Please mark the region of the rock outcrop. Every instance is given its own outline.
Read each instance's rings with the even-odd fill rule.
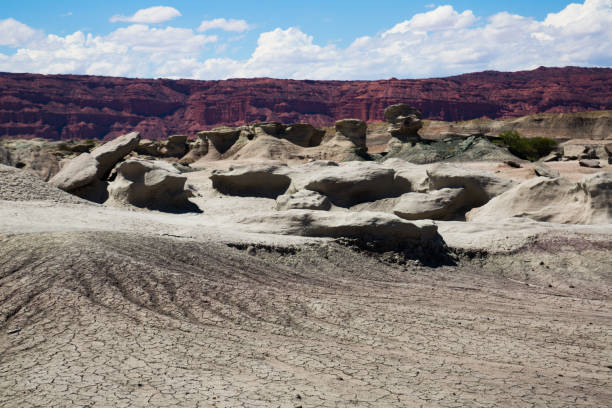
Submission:
[[[285,166],[263,165],[259,165],[255,164],[242,166],[228,171],[214,171],[210,177],[213,187],[221,193],[239,196],[249,196],[270,197],[274,198],[286,192],[291,183],[291,179],[287,174],[289,169]]]
[[[329,210],[331,206],[329,199],[325,196],[317,192],[309,190],[301,190],[291,194],[285,194],[277,197],[276,202],[276,209],[279,210],[303,209],[314,210]]]
[[[425,118],[449,121],[465,120],[483,117],[495,118],[514,117],[541,112],[566,112],[611,109],[610,84],[612,68],[540,68],[535,70],[509,73],[488,71],[445,78],[414,80],[344,81],[303,81],[262,78],[209,81],[154,79],[133,79],[72,75],[0,74],[0,134],[11,137],[41,137],[49,139],[96,138],[111,138],[135,129],[153,140],[175,134],[194,134],[200,130],[222,125],[240,125],[257,122],[310,123],[316,126],[327,126],[342,118],[352,117],[367,121],[383,121],[383,110],[391,104],[406,103],[419,109]],[[600,121],[593,130],[603,129],[604,124]]]
[[[467,213],[466,217],[469,221],[486,222],[497,221],[504,218],[517,217],[526,217],[538,221],[575,224],[604,224],[612,222],[612,173],[598,173],[586,177],[578,183],[562,178],[553,178],[539,177],[528,180],[499,195],[480,208],[476,208]]]
[[[456,215],[456,211],[466,206],[464,202],[465,193],[465,189],[461,188],[445,188],[433,191],[429,193],[407,193],[401,196],[399,201],[391,211],[396,215],[404,219],[411,220],[429,219],[442,220],[452,219]]]
[[[541,162],[536,162],[533,166],[534,173],[538,176],[551,178],[555,178],[560,177],[560,173],[556,170],[555,170]]]
[[[501,178],[488,171],[467,169],[466,168],[448,164],[438,164],[428,169],[427,172],[429,179],[430,190],[449,188],[465,188],[465,207],[470,208],[477,207],[483,205],[496,196],[501,194],[513,187],[516,183],[511,180]]]
[[[119,164],[116,168],[116,178],[108,185],[109,199],[114,204],[131,205],[144,208],[171,211],[192,209],[193,205],[188,199],[193,195],[192,191],[185,188],[186,178],[170,164],[160,161],[129,159]]]
[[[290,210],[250,216],[240,219],[238,223],[249,226],[253,231],[314,237],[351,238],[367,242],[376,241],[381,241],[390,246],[405,246],[416,245],[431,242],[437,239],[437,228],[433,223],[426,221],[409,222],[391,214],[376,212],[333,212],[310,210]]]
[[[422,114],[419,110],[407,104],[398,104],[389,106],[385,109],[384,114],[385,119],[389,124],[388,131],[392,137],[397,139],[402,142],[414,141],[418,141],[421,139],[418,132],[423,126],[421,119]]]

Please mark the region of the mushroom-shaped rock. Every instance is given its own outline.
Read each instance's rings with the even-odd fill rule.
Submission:
[[[438,237],[437,228],[431,221],[406,221],[392,214],[377,212],[333,212],[309,210],[290,210],[249,216],[238,221],[238,223],[245,225],[249,231],[314,237],[349,238],[358,239],[366,242],[381,241],[390,246],[407,246],[435,241]]]
[[[147,155],[156,157],[160,155],[160,149],[161,145],[159,141],[146,139],[141,139],[134,150],[141,155]]]
[[[75,158],[67,162],[56,175],[49,180],[49,183],[57,187],[62,190],[69,192],[92,183],[97,179],[99,164],[97,160],[89,153],[83,153]]]
[[[563,146],[563,155],[565,159],[571,160],[575,160],[583,158],[587,152],[587,148],[585,145],[571,144]]]
[[[185,155],[187,151],[187,135],[170,135],[167,140],[163,142],[160,149],[160,153],[165,157],[181,157]]]
[[[257,123],[252,126],[253,131],[255,136],[266,135],[272,136],[279,137],[283,131],[285,126],[278,122],[260,122],[262,123]]]
[[[282,135],[283,138],[299,146],[306,147],[312,147],[320,145],[321,142],[325,134],[325,131],[317,128],[309,124],[303,123],[299,123],[297,124],[293,124],[286,127]]]
[[[465,188],[465,200],[464,202],[466,207],[477,207],[486,203],[492,198],[512,188],[516,183],[511,180],[498,177],[492,172],[481,170],[475,170],[448,164],[440,164],[430,167],[427,171],[430,190],[446,188]]]
[[[418,109],[406,104],[398,104],[389,106],[385,109],[384,114],[386,120],[389,124],[388,131],[392,137],[398,138],[400,141],[419,140],[420,138],[417,132],[422,128],[423,124],[421,118],[422,114]]]
[[[287,190],[291,183],[291,179],[287,174],[288,171],[287,167],[270,165],[245,165],[225,171],[214,171],[210,178],[215,189],[224,194],[242,196],[276,197],[282,194]]]
[[[560,177],[560,173],[556,170],[555,170],[541,162],[536,162],[533,167],[534,173],[538,176],[551,178],[555,178]]]
[[[502,218],[525,217],[538,221],[577,224],[587,224],[612,223],[612,217],[612,173],[599,173],[585,177],[582,181],[576,183],[564,178],[553,178],[539,177],[528,180],[497,196],[484,206],[472,210],[465,216],[469,221],[484,222],[497,221]]]
[[[339,166],[325,166],[316,171],[310,172],[303,176],[298,174],[293,177],[293,183],[291,191],[305,189],[318,192],[327,196],[335,204],[341,206],[350,206],[364,202],[377,200],[382,198],[395,197],[410,191],[410,184],[398,182],[394,176],[396,172],[392,169],[373,162],[354,162],[346,162]]]
[[[180,174],[178,170],[168,163],[160,161],[138,160],[130,159],[118,165],[116,169],[117,175],[115,180],[109,184],[108,190],[111,202],[153,209],[164,210],[187,209],[194,205],[187,200],[192,196],[192,192],[185,188],[186,177]]]
[[[208,131],[197,132],[199,137],[206,140],[208,144],[208,151],[206,157],[213,159],[217,159],[234,145],[238,139],[241,129],[228,127],[219,127]]]
[[[457,211],[463,207],[463,194],[465,190],[462,188],[444,188],[442,189],[433,191],[429,193],[407,193],[401,196],[400,200],[393,209],[394,214],[404,219],[412,220],[425,219],[446,220],[451,219],[455,216]]]
[[[179,161],[179,163],[187,165],[191,164],[203,157],[208,153],[208,141],[199,137],[193,141],[188,144],[188,153],[183,157]]]
[[[119,161],[135,149],[140,139],[140,134],[137,132],[134,132],[118,137],[106,143],[91,151],[91,155],[98,163],[98,168],[97,177],[102,180]]]
[[[291,194],[285,194],[277,197],[276,204],[276,209],[279,210],[303,209],[316,210],[330,210],[331,204],[328,198],[317,192],[308,190],[301,190]]]
[[[349,142],[354,146],[360,149],[366,149],[366,136],[367,126],[364,121],[357,119],[343,119],[335,122],[335,127],[336,133],[333,139],[338,142]]]

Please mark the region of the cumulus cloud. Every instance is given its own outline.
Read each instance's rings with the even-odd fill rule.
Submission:
[[[392,34],[412,32],[458,29],[467,27],[473,24],[477,20],[471,10],[467,10],[459,13],[450,5],[438,7],[430,12],[416,14],[409,20],[396,25],[384,34]]]
[[[479,17],[469,10],[456,10],[450,6],[441,6],[424,13],[417,14],[374,35],[356,38],[349,46],[343,47],[330,43],[320,43],[312,35],[296,27],[283,27],[259,34],[256,46],[248,57],[240,59],[226,57],[223,50],[227,47],[230,53],[236,42],[220,42],[218,38],[186,28],[169,27],[157,28],[138,23],[118,29],[105,36],[94,36],[80,32],[66,36],[34,35],[27,26],[22,38],[0,36],[5,41],[18,48],[14,55],[0,55],[0,71],[58,73],[79,73],[155,77],[181,77],[203,79],[216,79],[234,77],[273,77],[303,79],[376,79],[394,77],[423,77],[440,76],[492,69],[497,70],[533,69],[540,65],[553,66],[612,66],[612,0],[587,0],[582,4],[572,4],[542,20],[501,11],[489,17]],[[214,23],[215,28],[221,28],[222,23]]]
[[[148,8],[139,10],[131,16],[115,15],[109,19],[110,22],[121,22],[142,23],[147,24],[160,23],[181,16],[181,13],[176,9],[172,7],[162,6],[155,6]]]
[[[0,46],[18,46],[25,43],[33,37],[36,33],[36,31],[28,26],[12,18],[9,18],[4,20],[0,20]]]
[[[198,32],[202,32],[215,29],[219,29],[224,31],[233,32],[243,32],[248,30],[252,27],[244,20],[219,18],[211,20],[206,20],[202,21],[198,28]]]

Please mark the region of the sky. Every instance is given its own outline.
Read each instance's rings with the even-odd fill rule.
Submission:
[[[148,1],[0,0],[0,72],[28,72],[50,74],[78,74],[154,78],[220,79],[262,77],[302,79],[333,79],[337,80],[439,77],[486,70],[511,71],[532,69],[542,66],[612,66],[612,0],[587,0],[577,3],[550,0],[480,1],[366,1],[357,0],[265,1],[216,1],[206,0]]]

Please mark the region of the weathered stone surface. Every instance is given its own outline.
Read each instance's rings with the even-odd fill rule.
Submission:
[[[228,127],[219,127],[208,131],[204,131],[198,132],[198,137],[206,141],[207,143],[208,149],[206,157],[213,159],[217,159],[221,157],[221,155],[228,151],[237,140],[241,132],[241,129]]]
[[[285,194],[277,197],[276,204],[276,209],[279,210],[301,209],[318,210],[329,210],[331,206],[329,199],[323,195],[317,192],[308,190],[301,190],[291,194]]]
[[[291,179],[287,174],[287,168],[283,166],[263,165],[247,165],[224,171],[215,171],[210,177],[214,188],[224,194],[243,196],[276,197],[286,192],[291,183]]]
[[[141,139],[134,150],[139,154],[143,155],[147,155],[151,156],[156,157],[160,155],[160,151],[161,143],[160,141],[155,141],[147,139]]]
[[[495,197],[484,206],[472,210],[465,216],[469,221],[486,222],[498,221],[503,218],[518,217],[525,217],[540,221],[577,224],[586,224],[611,223],[612,219],[612,173],[598,173],[586,177],[578,183],[562,178],[553,178],[539,177],[530,179]]]
[[[388,244],[405,245],[417,244],[432,241],[437,238],[437,227],[430,221],[422,221],[410,222],[391,214],[379,212],[333,212],[310,210],[289,210],[266,214],[262,214],[246,217],[238,221],[241,224],[250,225],[253,231],[305,236],[338,238],[342,237],[358,239],[366,242],[380,240],[384,241]]]
[[[91,156],[98,162],[98,170],[97,177],[101,179],[122,159],[136,148],[140,139],[140,134],[137,132],[131,132],[108,142],[98,147],[91,152]]]
[[[188,144],[188,153],[178,161],[182,164],[188,165],[193,163],[203,157],[208,153],[208,141],[200,137]]]
[[[560,177],[560,173],[556,170],[555,170],[541,162],[536,162],[533,167],[534,173],[539,176],[551,178],[555,178]]]
[[[65,191],[69,192],[78,188],[83,187],[93,182],[99,173],[99,163],[90,153],[82,153],[82,154],[71,160],[53,177],[49,181],[49,183]]]
[[[584,159],[579,161],[579,165],[583,167],[596,168],[600,168],[600,161],[595,159]]]
[[[7,151],[4,147],[0,146],[0,164],[9,165],[10,165],[10,156],[8,150]]]
[[[465,205],[471,207],[477,207],[484,204],[494,197],[512,188],[516,183],[511,180],[505,179],[498,177],[492,172],[479,170],[474,170],[448,164],[438,164],[427,170],[430,186],[430,190],[446,188],[465,188]]]
[[[587,147],[583,145],[571,144],[569,145],[565,145],[563,148],[563,154],[564,158],[571,160],[576,160],[582,158],[583,158],[583,156],[587,151]]]
[[[291,191],[296,191],[304,189],[315,191],[325,195],[336,205],[345,206],[350,206],[367,201],[371,201],[387,197],[394,197],[410,191],[410,185],[402,180],[395,180],[395,171],[391,168],[385,167],[377,163],[367,162],[346,162],[339,166],[326,166],[314,172],[303,175],[294,175]]]
[[[113,203],[126,204],[153,209],[167,210],[184,209],[193,206],[187,199],[193,195],[191,191],[185,188],[186,177],[181,175],[172,165],[159,161],[129,159],[119,164],[116,169],[117,173],[116,179],[108,185],[109,201]]]
[[[58,157],[42,146],[37,144],[32,144],[31,146],[15,149],[10,152],[6,152],[7,164],[29,171],[37,175],[42,179],[46,181],[58,173],[60,169]],[[2,156],[2,152],[0,150],[0,156]],[[2,161],[2,157],[0,157],[0,162]]]
[[[312,147],[320,145],[326,131],[317,128],[309,124],[303,123],[298,123],[287,126],[282,134],[283,138],[299,146],[306,147]]]
[[[456,211],[464,206],[463,200],[464,198],[463,194],[465,190],[462,188],[444,188],[442,189],[433,191],[429,193],[407,193],[401,196],[399,201],[392,211],[394,214],[404,219],[411,220],[427,219],[444,220],[455,218]]]
[[[431,166],[429,165],[421,165],[412,163],[402,159],[394,158],[383,161],[384,167],[389,167],[395,170],[395,176],[396,182],[400,185],[409,185],[412,192],[425,192],[429,190],[429,177],[426,170]]]
[[[356,147],[362,149],[366,149],[366,134],[367,126],[364,121],[357,119],[342,119],[335,123],[336,134],[334,138],[336,140],[346,140],[351,142]]]

